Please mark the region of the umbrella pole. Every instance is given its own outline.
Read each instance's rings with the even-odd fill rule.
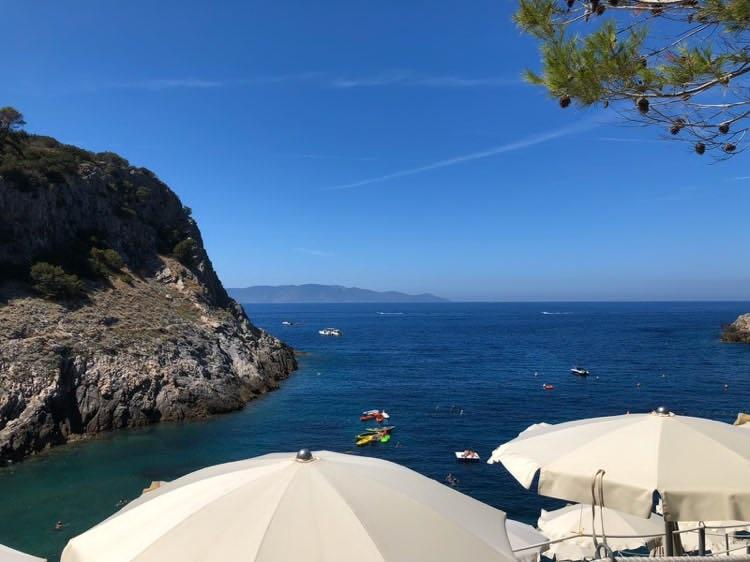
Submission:
[[[673,556],[674,549],[673,548],[673,534],[674,526],[673,522],[665,520],[665,556],[669,557]]]
[[[705,528],[702,524],[698,530],[699,547],[698,548],[699,552],[699,556],[705,556]]]

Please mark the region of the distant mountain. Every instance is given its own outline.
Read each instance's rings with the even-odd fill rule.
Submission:
[[[265,286],[255,286],[244,288],[227,288],[228,293],[236,300],[242,303],[426,303],[447,302],[447,300],[428,293],[412,295],[394,291],[381,292],[353,287],[346,287],[335,285],[305,284],[301,285]]]

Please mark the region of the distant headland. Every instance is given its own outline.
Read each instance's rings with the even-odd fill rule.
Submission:
[[[243,303],[429,303],[448,302],[447,300],[429,293],[423,293],[414,295],[393,291],[382,292],[354,287],[346,287],[337,285],[303,284],[301,285],[262,286],[254,286],[243,288],[227,288],[228,293],[237,301]]]

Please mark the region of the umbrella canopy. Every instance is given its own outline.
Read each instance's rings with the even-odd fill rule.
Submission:
[[[46,562],[44,559],[29,555],[2,545],[0,545],[0,562]]]
[[[748,544],[747,538],[741,538],[735,537],[736,533],[750,531],[750,523],[738,521],[706,521],[702,523],[706,526],[705,533],[705,541],[706,549],[715,552],[721,552],[727,549],[727,536],[730,549],[739,546]],[[699,536],[697,531],[690,531],[679,534],[683,548],[688,551],[698,550],[699,546]],[[699,526],[699,522],[695,521],[682,521],[678,523],[678,529],[694,529]],[[723,529],[711,527],[732,527]],[[736,551],[730,554],[738,554]]]
[[[653,506],[655,492],[663,499],[665,517],[668,521],[709,519],[726,520],[750,520],[750,488],[747,484],[750,473],[750,431],[732,425],[705,419],[674,415],[660,408],[658,412],[589,419],[536,428],[497,448],[488,462],[501,462],[522,485],[529,488],[537,472],[539,476],[539,494],[584,503],[592,501],[592,480],[598,471],[605,470],[602,488],[605,506],[648,518]]]
[[[549,539],[532,526],[510,519],[506,519],[506,531],[513,551],[526,547],[546,542]],[[541,553],[549,549],[548,545],[545,545],[536,547],[525,549],[515,553],[515,557],[522,562],[533,562],[539,560]]]
[[[203,469],[168,483],[134,501],[107,520],[68,542],[61,562],[181,562],[230,561],[281,562],[296,560],[336,562],[435,561],[516,562],[505,531],[504,513],[404,467],[383,460],[328,452],[301,451],[296,458],[294,453],[279,453]]]
[[[575,504],[553,511],[542,510],[538,523],[539,528],[551,541],[568,537],[576,537],[550,546],[550,551],[560,560],[580,560],[584,558],[593,558],[596,554],[592,536],[594,529],[598,537],[602,537],[602,514],[604,519],[604,529],[607,534],[607,544],[613,551],[631,550],[646,546],[649,550],[659,545],[664,531],[663,517],[653,514],[648,520],[613,509],[604,508],[601,514],[597,506],[596,513],[596,523],[592,521],[591,505]],[[627,535],[649,536],[643,538],[623,537]]]

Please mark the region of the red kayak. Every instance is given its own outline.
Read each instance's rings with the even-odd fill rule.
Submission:
[[[363,412],[360,418],[361,421],[367,421],[374,420],[378,423],[381,423],[385,420],[391,418],[385,411],[379,410],[371,410],[369,411]]]

